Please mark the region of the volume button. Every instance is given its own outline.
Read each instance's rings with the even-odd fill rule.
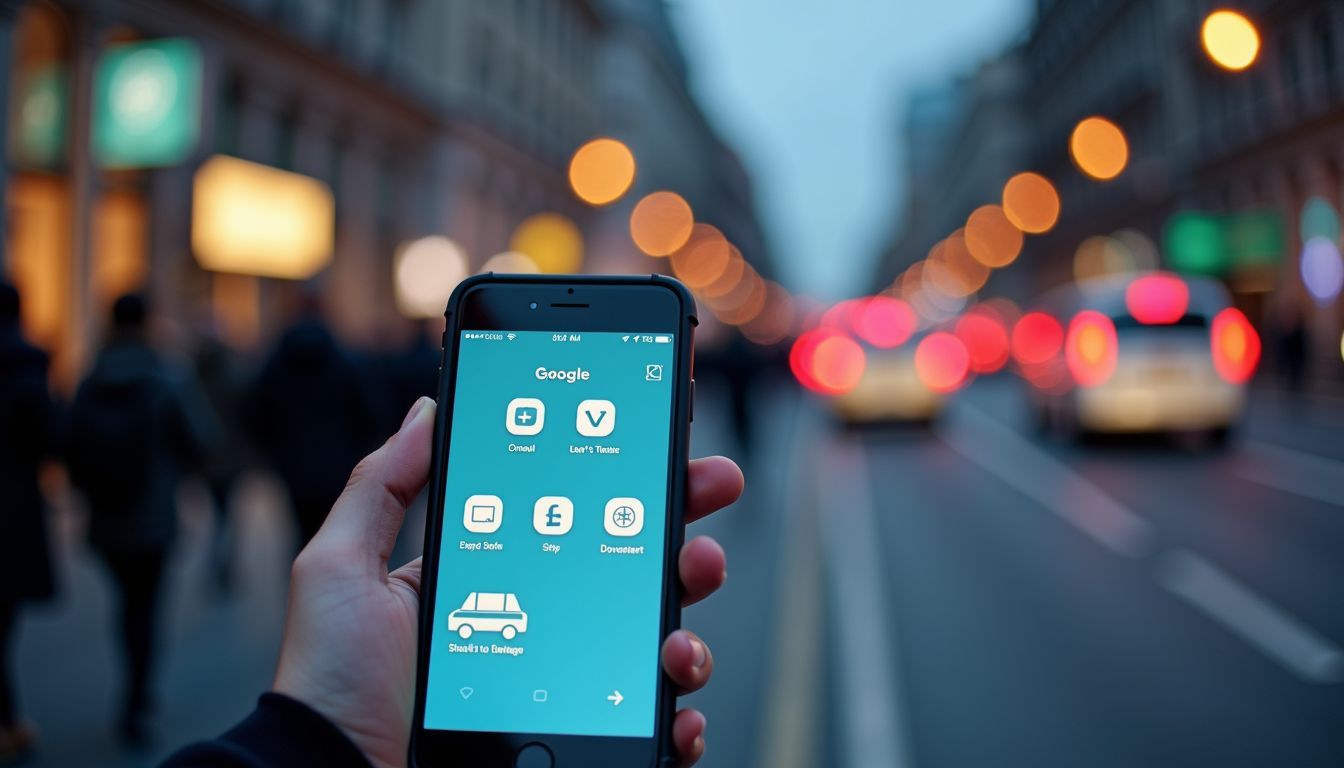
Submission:
[[[690,384],[690,395],[689,418],[690,423],[694,421],[695,396],[696,388],[696,382],[694,378],[692,378]]]

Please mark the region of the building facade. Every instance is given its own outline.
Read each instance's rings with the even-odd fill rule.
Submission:
[[[68,386],[87,363],[111,300],[126,290],[145,288],[181,338],[208,318],[239,346],[255,348],[282,327],[299,295],[313,289],[296,281],[203,270],[192,256],[193,176],[207,159],[222,154],[318,180],[330,189],[336,224],[329,263],[315,279],[336,330],[349,341],[367,345],[406,329],[393,300],[393,259],[400,243],[431,234],[446,235],[462,247],[473,270],[508,247],[513,230],[532,214],[553,211],[573,221],[585,235],[588,270],[649,269],[620,238],[610,237],[606,214],[581,203],[569,189],[565,167],[573,150],[593,136],[629,134],[641,161],[641,186],[683,189],[708,211],[719,205],[712,192],[726,152],[688,92],[675,38],[657,36],[661,4],[649,4],[653,15],[591,0],[54,0],[9,3],[0,12],[0,39],[9,41],[6,162],[6,229],[0,266],[23,290],[25,331],[54,355],[58,381]],[[98,58],[116,44],[184,37],[200,51],[199,137],[185,159],[148,168],[110,169],[91,155]],[[631,84],[624,66],[639,70],[641,79]]]
[[[1126,229],[1137,230],[1158,245],[1162,264],[1173,265],[1170,224],[1180,212],[1212,216],[1267,215],[1273,230],[1254,259],[1228,262],[1210,270],[1226,282],[1239,304],[1270,337],[1284,324],[1303,318],[1314,333],[1318,362],[1337,362],[1344,309],[1338,296],[1328,301],[1312,300],[1305,291],[1300,271],[1303,212],[1309,202],[1324,200],[1338,220],[1344,196],[1344,4],[1338,0],[1252,0],[1232,4],[1254,21],[1263,40],[1258,60],[1244,73],[1217,68],[1201,47],[1200,28],[1206,14],[1226,4],[1197,0],[1039,0],[1033,24],[1017,55],[1023,68],[1015,100],[1022,130],[1008,166],[975,181],[974,201],[963,201],[952,192],[984,147],[951,140],[910,198],[945,199],[962,208],[947,215],[964,217],[976,205],[997,201],[1002,184],[1014,171],[1041,172],[1055,183],[1062,202],[1059,223],[1048,235],[1030,238],[1020,261],[1003,274],[1015,276],[1007,293],[1020,301],[1072,278],[1074,250],[1087,238]],[[1120,126],[1129,142],[1129,165],[1118,179],[1100,184],[1074,168],[1068,150],[1070,132],[1080,119],[1100,114]],[[983,94],[964,92],[967,105],[942,129],[956,136],[974,128],[977,113],[994,101]],[[922,256],[910,236],[930,214],[911,208],[920,223],[907,228],[886,269]]]

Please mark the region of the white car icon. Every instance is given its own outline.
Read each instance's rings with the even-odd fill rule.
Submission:
[[[452,611],[448,617],[448,630],[456,632],[462,639],[467,639],[475,632],[500,632],[505,640],[510,640],[527,630],[527,614],[521,611],[516,595],[512,593],[499,593],[473,592],[468,595],[459,609]]]

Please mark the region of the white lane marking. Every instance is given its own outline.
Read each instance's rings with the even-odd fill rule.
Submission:
[[[1184,549],[1177,549],[1162,554],[1155,564],[1155,576],[1160,584],[1257,649],[1308,682],[1320,684],[1344,682],[1344,650],[1288,614],[1265,600],[1205,559]]]
[[[1241,450],[1250,461],[1233,463],[1234,471],[1243,478],[1272,488],[1344,508],[1344,462],[1314,454],[1259,441],[1247,440]]]
[[[822,616],[820,560],[816,537],[816,508],[809,500],[815,496],[815,474],[802,470],[808,460],[804,447],[813,445],[818,435],[816,418],[797,418],[787,476],[796,481],[773,488],[784,516],[775,600],[772,638],[777,640],[767,672],[768,697],[757,755],[759,768],[811,768],[817,748],[816,733],[820,719],[820,672]],[[803,405],[800,411],[815,416],[815,409]]]
[[[1135,558],[1145,557],[1153,553],[1155,532],[1151,524],[1131,511],[1121,503],[1013,430],[971,405],[963,404],[955,411],[956,421],[967,421],[966,428],[957,429],[955,424],[938,426],[936,433],[952,449],[1027,497],[1034,500],[1094,540],[1119,555]]]
[[[899,694],[901,687],[898,643],[889,623],[878,537],[866,452],[855,442],[841,439],[823,453],[821,494],[817,500],[835,621],[829,628],[838,638],[832,657],[840,672],[837,693],[838,724],[842,734],[841,764],[853,768],[905,768],[912,765],[906,720]]]

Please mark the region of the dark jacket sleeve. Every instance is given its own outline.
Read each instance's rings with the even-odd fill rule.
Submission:
[[[349,738],[334,724],[305,704],[278,693],[265,693],[260,697],[257,707],[247,718],[215,740],[190,745],[168,758],[160,768],[277,768],[283,766],[309,766],[369,768],[370,763]]]

